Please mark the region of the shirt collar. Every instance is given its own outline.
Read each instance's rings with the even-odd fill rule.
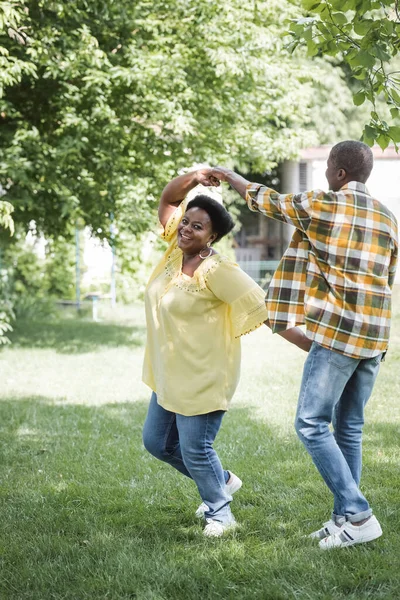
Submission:
[[[365,184],[357,181],[350,181],[342,187],[339,191],[349,190],[354,191],[360,192],[366,194],[370,196],[370,194]]]

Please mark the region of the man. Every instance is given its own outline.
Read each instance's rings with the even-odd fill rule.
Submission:
[[[381,360],[387,350],[391,315],[391,293],[396,267],[398,248],[397,220],[388,209],[370,195],[365,185],[373,166],[373,156],[370,148],[361,142],[346,141],[333,146],[328,159],[326,175],[330,189],[328,193],[318,190],[297,194],[280,194],[270,188],[250,182],[229,170],[218,166],[211,174],[221,181],[226,181],[246,200],[250,210],[261,212],[267,216],[294,225],[296,230],[269,287],[266,300],[272,331],[278,332],[305,322],[307,335],[313,343],[304,367],[295,424],[296,431],[334,497],[333,514],[323,527],[311,534],[323,549],[348,546],[373,540],[382,534],[381,527],[359,487],[362,460],[361,447],[365,405],[371,394]],[[334,426],[334,434],[328,428],[332,421]]]

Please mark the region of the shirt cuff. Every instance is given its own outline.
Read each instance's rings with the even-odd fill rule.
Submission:
[[[258,206],[257,199],[258,193],[260,189],[262,185],[263,184],[251,183],[247,185],[246,190],[246,195],[245,199],[248,206],[250,210],[254,212],[258,212]]]

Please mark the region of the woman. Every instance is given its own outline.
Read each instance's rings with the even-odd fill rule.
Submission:
[[[205,516],[204,536],[218,536],[236,525],[230,507],[233,493],[241,487],[242,481],[231,472],[224,470],[213,446],[225,412],[238,384],[240,365],[240,336],[255,329],[267,321],[268,316],[265,306],[265,292],[233,262],[217,253],[212,245],[233,229],[233,220],[222,205],[207,196],[201,195],[188,203],[185,199],[188,193],[199,184],[217,187],[219,182],[210,176],[211,170],[206,168],[191,172],[173,179],[163,190],[159,208],[159,218],[164,230],[163,236],[169,243],[168,249],[149,280],[145,297],[147,328],[147,342],[143,373],[143,380],[153,391],[143,433],[143,439],[146,449],[157,458],[169,464],[196,483],[202,502],[196,514]],[[305,350],[309,348],[308,341],[300,330],[285,332],[285,337]]]

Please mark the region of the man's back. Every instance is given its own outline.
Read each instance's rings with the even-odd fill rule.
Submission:
[[[273,330],[277,331],[303,323],[307,324],[307,336],[326,348],[357,358],[370,358],[386,350],[389,336],[391,305],[391,292],[397,260],[397,225],[395,217],[384,205],[372,197],[363,183],[352,181],[336,192],[324,192],[320,190],[294,195],[283,195],[257,184],[252,184],[248,189],[247,202],[251,208],[294,225],[297,230],[272,280],[267,293],[267,305]]]
[[[356,289],[375,291],[393,284],[390,267],[396,244],[397,232],[396,219],[389,209],[370,195],[365,185],[357,182],[351,182],[340,190],[315,198],[313,202],[310,223],[307,233],[316,260],[321,266],[321,272],[327,274],[327,279],[341,296],[343,291]]]

